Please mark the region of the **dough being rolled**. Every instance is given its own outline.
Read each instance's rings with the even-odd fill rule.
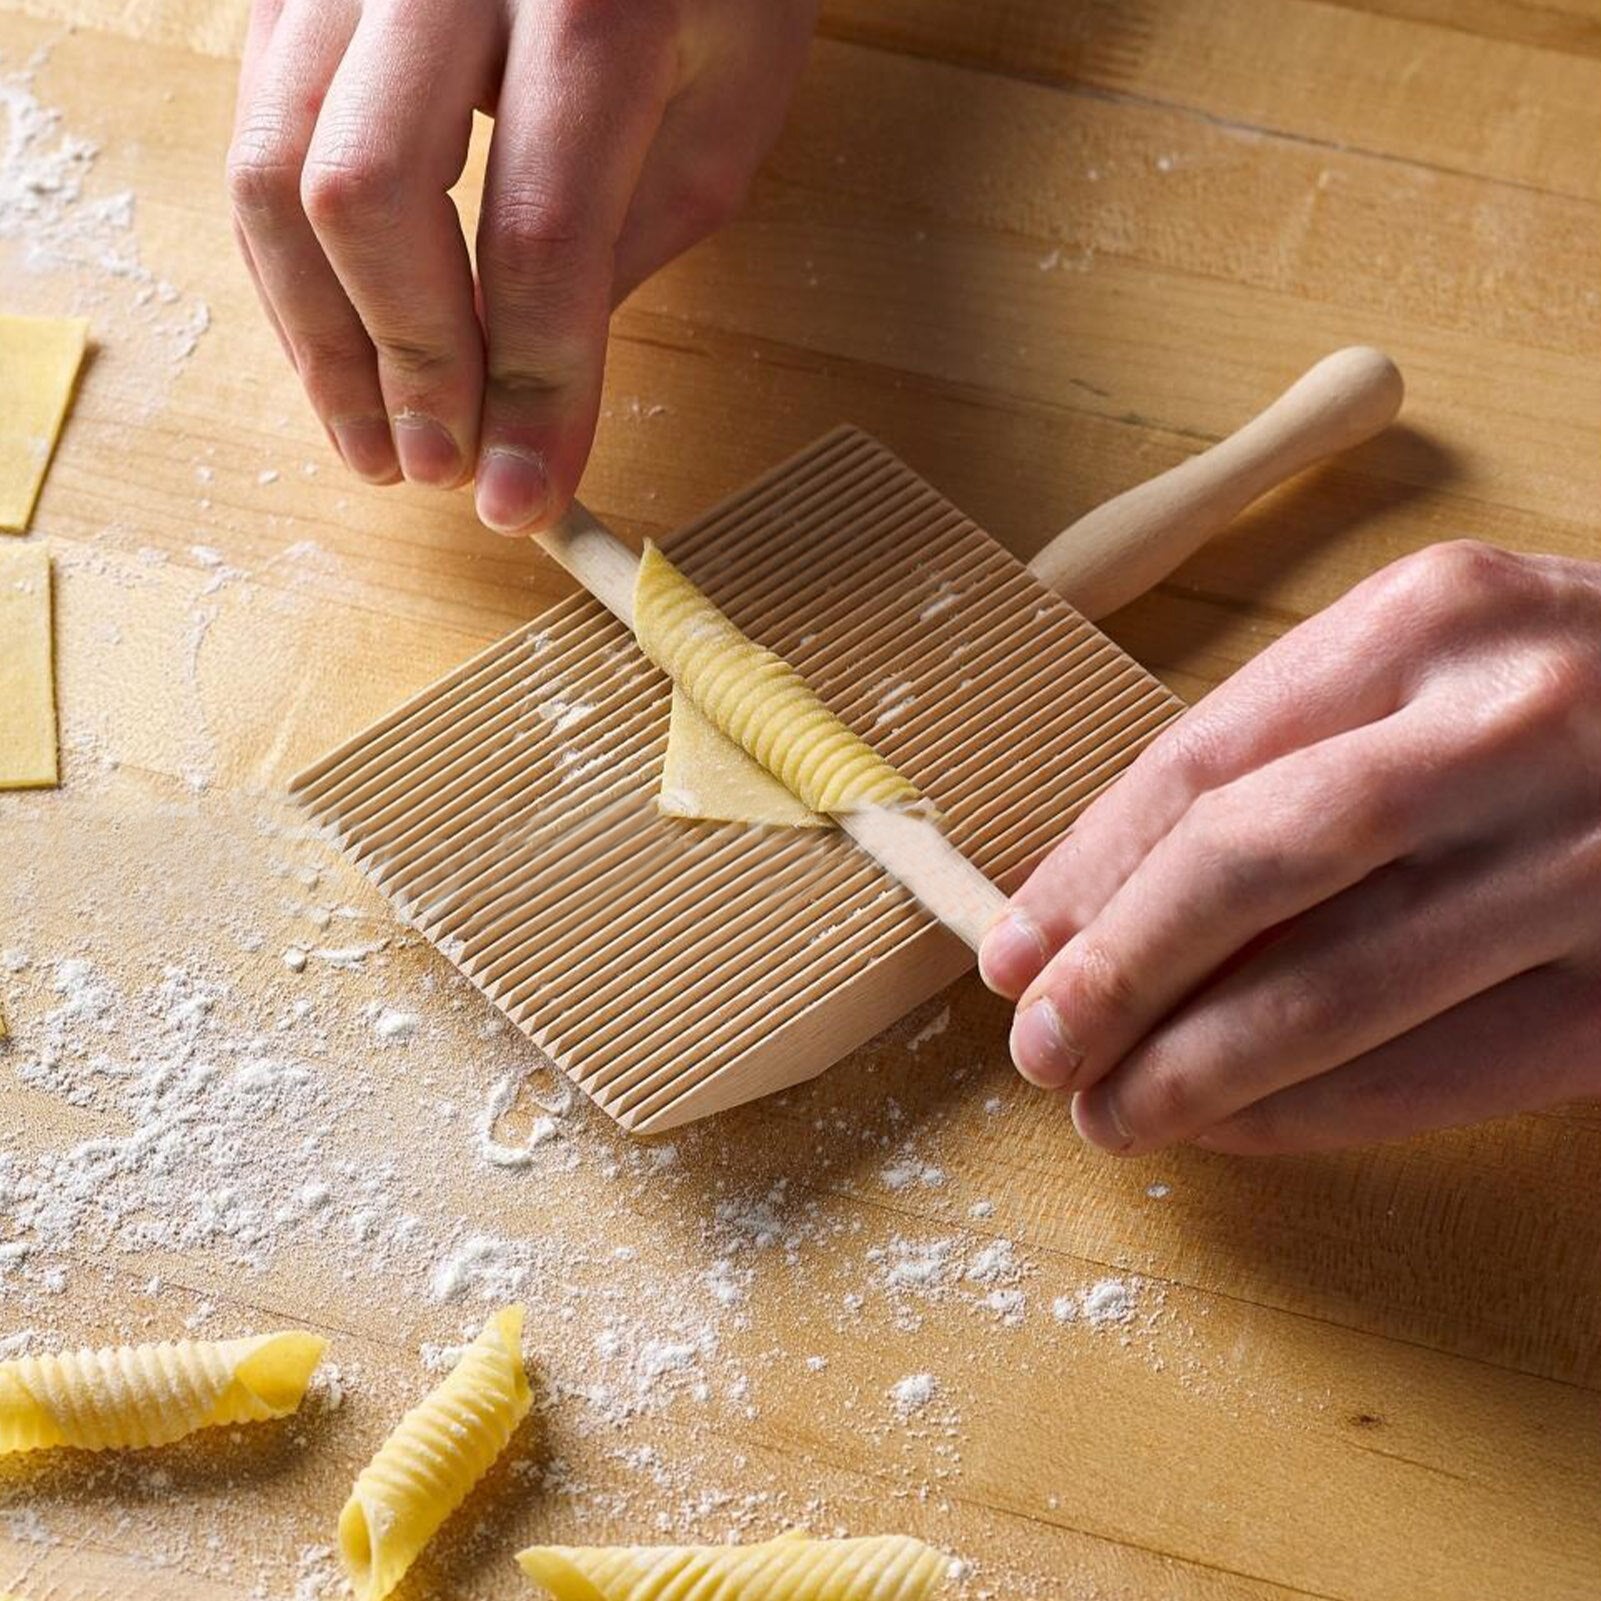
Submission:
[[[756,823],[771,826],[827,828],[831,820],[813,811],[712,723],[681,688],[675,685],[658,806],[667,815],[696,820]]]
[[[713,1598],[717,1601],[927,1601],[950,1571],[949,1558],[909,1535],[821,1541],[792,1533],[769,1542],[744,1546],[534,1547],[519,1553],[518,1560],[526,1573],[559,1601],[665,1601],[669,1598]]]
[[[635,593],[635,632],[645,653],[674,680],[675,716],[662,804],[673,815],[817,826],[826,816],[877,807],[904,807],[919,800],[913,785],[825,707],[797,671],[777,655],[750,640],[650,542],[642,553]],[[708,750],[714,731],[726,736],[758,767],[754,775],[720,745]],[[702,714],[702,727],[678,715],[686,701]]]

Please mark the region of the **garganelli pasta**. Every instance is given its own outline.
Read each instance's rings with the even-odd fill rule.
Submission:
[[[517,1557],[526,1574],[560,1601],[760,1601],[927,1601],[950,1572],[950,1559],[918,1539],[907,1536],[882,1536],[841,1540],[825,1540],[790,1534],[763,1543],[746,1545],[601,1547],[533,1547]]]
[[[161,1342],[0,1361],[0,1455],[66,1445],[98,1450],[119,1447],[148,1447],[169,1443],[205,1427],[259,1421],[285,1416],[298,1407],[327,1343],[314,1333],[291,1331],[224,1341]]]
[[[428,1541],[502,1451],[532,1402],[521,1351],[524,1308],[514,1305],[492,1316],[444,1381],[404,1417],[357,1480],[338,1522],[339,1550],[359,1601],[379,1601],[393,1589]]]

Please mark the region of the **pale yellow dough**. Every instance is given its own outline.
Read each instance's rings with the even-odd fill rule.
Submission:
[[[30,543],[0,550],[0,790],[54,786],[58,781],[58,768],[53,665],[50,564],[44,546]]]
[[[319,1336],[298,1330],[219,1342],[183,1341],[118,1347],[21,1358],[0,1363],[0,1456],[66,1445],[91,1450],[152,1447],[169,1443],[203,1428],[280,1418],[297,1409],[327,1343]]]
[[[356,1481],[339,1519],[337,1544],[358,1601],[380,1601],[394,1589],[428,1542],[500,1454],[531,1405],[531,1389],[522,1358],[523,1307],[514,1304],[491,1317],[446,1378],[402,1419]]]
[[[916,788],[822,704],[797,671],[775,654],[750,640],[651,543],[643,551],[635,593],[635,632],[645,653],[674,680],[675,694],[660,806],[671,815],[787,826],[825,826],[829,816],[879,806],[905,806],[918,801]]]
[[[0,316],[0,530],[15,532],[26,530],[69,402],[86,343],[88,325],[83,319]]]
[[[717,1601],[928,1601],[951,1570],[948,1557],[910,1536],[882,1536],[845,1540],[815,1540],[794,1533],[763,1543],[743,1546],[535,1547],[518,1554],[525,1573],[559,1601],[664,1601],[703,1597]]]
[[[773,776],[719,730],[680,687],[673,688],[670,722],[659,801],[659,810],[668,815],[695,820],[744,822],[775,826],[827,828],[831,820],[812,811]]]

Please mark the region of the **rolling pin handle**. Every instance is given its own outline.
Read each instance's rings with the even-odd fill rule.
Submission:
[[[1029,563],[1029,572],[1091,619],[1104,617],[1157,584],[1260,496],[1317,461],[1362,442],[1383,430],[1397,415],[1405,391],[1400,372],[1388,356],[1373,347],[1355,346],[1337,351],[1316,364],[1260,414],[1218,444],[1096,508],[1051,540]]]

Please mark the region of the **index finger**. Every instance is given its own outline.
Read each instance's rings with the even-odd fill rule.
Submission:
[[[983,943],[979,971],[990,988],[1010,998],[1018,997],[1062,945],[1089,922],[1200,797],[1297,750],[1379,721],[1400,707],[1412,694],[1410,646],[1436,627],[1441,609],[1429,603],[1432,565],[1413,559],[1384,570],[1277,640],[1162,733],[1078,819],[1067,837],[1037,867]]]
[[[487,345],[487,371],[476,496],[480,517],[491,527],[508,534],[547,524],[566,508],[584,466],[598,411],[614,271],[614,251],[642,166],[670,95],[676,70],[672,8],[651,0],[625,6],[522,8],[513,31],[496,128],[491,146],[479,229],[478,258]]]
[[[482,337],[474,305],[471,267],[456,208],[448,193],[465,163],[474,106],[484,97],[499,39],[494,24],[463,27],[451,8],[404,6],[388,0],[365,8],[319,114],[301,185],[306,213],[376,350],[378,375],[400,465],[410,481],[447,488],[465,479],[475,451],[482,385]]]

